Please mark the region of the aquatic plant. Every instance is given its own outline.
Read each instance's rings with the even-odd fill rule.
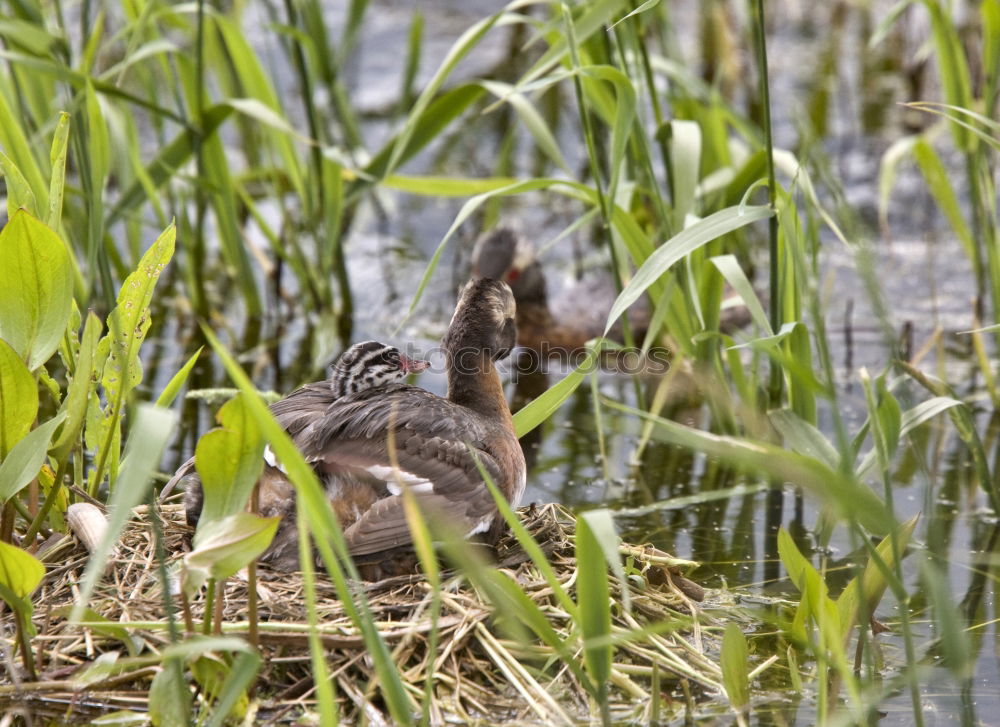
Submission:
[[[913,106],[938,122],[895,143],[882,157],[878,198],[883,224],[902,159],[912,157],[974,271],[982,306],[970,328],[991,322],[1000,301],[996,175],[1000,2],[980,2],[974,26],[959,28],[942,2],[900,3],[873,28],[870,9],[839,4],[829,11],[832,27],[794,152],[777,147],[770,117],[772,98],[764,3],[704,3],[696,10],[705,46],[700,69],[678,49],[679,11],[667,2],[513,3],[471,24],[438,59],[429,58],[422,12],[415,12],[400,55],[400,90],[370,136],[347,79],[371,11],[364,0],[349,2],[335,27],[322,3],[109,3],[73,9],[29,0],[7,3],[0,24],[0,160],[9,218],[0,235],[0,502],[0,593],[8,605],[26,678],[38,678],[31,639],[39,617],[38,585],[71,594],[85,639],[113,646],[72,680],[93,689],[114,684],[149,685],[148,705],[154,723],[221,722],[257,708],[276,667],[258,651],[263,631],[305,644],[315,701],[293,703],[327,725],[357,713],[400,724],[436,722],[464,672],[447,659],[463,638],[454,620],[465,618],[491,665],[459,699],[466,710],[504,680],[538,719],[660,720],[668,690],[686,715],[723,694],[742,720],[773,685],[816,691],[818,719],[863,721],[898,689],[906,689],[919,723],[922,659],[941,655],[957,683],[968,688],[977,637],[967,632],[983,602],[971,586],[961,611],[937,557],[949,533],[917,525],[896,500],[898,469],[923,437],[967,463],[960,482],[930,482],[925,498],[999,505],[996,423],[984,427],[973,395],[943,362],[934,376],[897,347],[863,227],[846,204],[822,145],[849,14],[869,33],[863,53],[892,53],[904,19],[923,12],[941,84]],[[470,227],[490,226],[514,202],[554,209],[547,250],[586,235],[619,290],[605,329],[624,321],[624,346],[671,348],[671,375],[618,401],[602,390],[596,361],[617,343],[594,340],[579,366],[515,414],[521,435],[543,428],[580,400],[608,476],[612,433],[635,432],[628,457],[640,471],[669,445],[740,482],[673,501],[651,486],[641,507],[557,515],[550,530],[532,530],[498,498],[522,558],[511,571],[484,567],[474,554],[410,513],[426,583],[400,586],[413,605],[403,630],[386,626],[397,591],[359,592],[341,533],[313,473],[269,414],[257,388],[255,351],[277,345],[289,317],[308,321],[292,377],[310,375],[324,330],[347,342],[357,313],[344,242],[388,194],[461,201],[406,304],[413,315],[441,278],[441,263]],[[777,580],[779,556],[801,597],[771,608],[769,634],[718,623],[669,585],[670,605],[656,588],[664,556],[623,545],[615,532],[628,518],[748,494],[767,493],[766,551]],[[225,495],[174,573],[168,552],[179,549],[175,506],[154,503],[155,476],[177,421],[170,407],[192,377],[201,391],[236,388],[197,451],[229,452],[209,478]],[[264,441],[279,455],[299,493],[301,553],[318,549],[325,574],[303,556],[302,607],[287,624],[260,620],[252,563],[248,588],[232,576],[265,546],[273,525],[245,512]],[[848,250],[869,289],[886,360],[871,374],[848,374],[865,394],[860,421],[848,418],[831,348],[822,256],[827,240]],[[142,553],[156,597],[143,623],[110,623],[92,608],[117,539],[133,547]],[[110,527],[91,555],[61,572],[67,506],[80,501],[107,505]],[[884,682],[872,620],[886,592],[905,654]],[[809,536],[780,529],[783,491],[791,486],[822,513]],[[496,124],[501,138],[489,169],[473,168],[463,155],[483,124]],[[847,586],[836,596],[825,548],[834,536],[856,548]],[[993,326],[972,333],[976,364],[996,408]],[[671,393],[683,376],[700,399],[701,427],[671,420]],[[719,324],[726,286],[743,298],[752,322],[744,332],[722,333]],[[512,46],[499,67],[472,78],[463,64],[499,38]],[[625,310],[645,296],[653,321],[643,341],[629,330]],[[353,682],[328,657],[334,638],[350,638]],[[179,341],[185,357],[173,361],[156,351],[161,335]],[[926,608],[939,638],[923,640],[913,625]],[[975,545],[990,551],[998,539],[984,527]],[[185,571],[180,607],[169,595]],[[233,597],[246,604],[247,618],[232,614]]]

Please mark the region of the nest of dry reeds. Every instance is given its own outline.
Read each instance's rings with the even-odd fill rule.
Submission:
[[[140,508],[120,538],[117,551],[90,603],[89,623],[107,618],[108,627],[82,626],[66,620],[87,562],[87,552],[69,536],[44,552],[48,575],[34,597],[36,634],[33,639],[38,681],[25,682],[7,649],[7,683],[0,686],[0,702],[56,707],[63,719],[86,708],[144,709],[151,679],[161,666],[153,656],[170,642],[156,538],[147,508]],[[539,642],[526,643],[510,638],[495,625],[493,608],[457,574],[443,580],[435,654],[429,654],[431,587],[417,574],[364,585],[372,613],[409,690],[419,704],[426,688],[427,670],[433,664],[433,722],[573,724],[590,717],[593,701],[553,651]],[[716,648],[698,626],[697,605],[702,590],[680,574],[671,557],[652,548],[624,546],[632,607],[613,609],[616,644],[610,696],[615,719],[649,719],[650,705],[688,704],[701,695],[717,695],[721,689],[719,667],[707,652]],[[257,723],[295,721],[312,709],[314,692],[302,576],[296,573],[276,573],[258,569],[258,632],[263,664],[254,692]],[[350,722],[391,723],[375,689],[374,667],[360,636],[337,599],[331,582],[321,573],[317,578],[319,621],[329,669],[335,684],[342,718]],[[576,574],[573,541],[574,517],[558,505],[522,508],[521,519],[542,548],[563,585],[572,595]],[[576,628],[517,542],[507,537],[498,546],[498,562],[566,639]],[[223,633],[246,636],[249,629],[246,579],[231,578],[222,587]],[[180,558],[190,537],[180,504],[161,507],[163,551]],[[120,652],[120,668],[96,675],[86,668],[108,652]],[[14,645],[12,619],[5,612],[2,623],[8,644]],[[196,623],[203,617],[204,600],[190,604]],[[609,574],[612,597],[619,600],[621,583]]]

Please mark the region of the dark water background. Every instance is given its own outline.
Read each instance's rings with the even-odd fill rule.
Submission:
[[[906,87],[899,71],[888,71],[882,79],[862,79],[861,50],[872,28],[859,12],[842,27],[847,49],[833,75],[823,78],[833,89],[828,132],[820,145],[842,186],[844,203],[857,215],[857,233],[874,241],[873,273],[890,315],[881,322],[859,275],[854,254],[832,236],[825,238],[822,259],[826,320],[840,387],[838,404],[852,433],[862,423],[866,409],[856,370],[863,365],[878,374],[890,358],[886,329],[904,336],[919,350],[940,326],[944,344],[923,359],[921,368],[958,383],[958,395],[978,396],[967,339],[955,333],[972,328],[970,294],[974,287],[969,265],[912,167],[903,168],[891,199],[891,241],[880,237],[876,223],[878,158],[914,121],[894,103]],[[600,505],[633,513],[618,519],[624,535],[635,542],[650,540],[678,556],[702,562],[701,581],[731,589],[708,599],[707,616],[715,619],[736,608],[756,618],[768,618],[770,598],[793,592],[769,545],[767,496],[750,482],[702,456],[653,442],[638,463],[630,460],[639,435],[634,424],[610,418],[604,431],[607,459],[601,459],[589,388],[583,385],[543,429],[524,501],[556,501],[583,507]],[[914,598],[914,631],[922,664],[921,689],[926,724],[1000,724],[1000,637],[996,624],[997,523],[987,515],[983,496],[969,484],[969,459],[949,425],[919,429],[900,455],[893,480],[899,517],[922,513],[913,544],[934,554],[967,614],[978,656],[972,693],[964,695],[929,647],[934,636],[921,592]],[[353,340],[373,338],[431,350],[445,329],[478,230],[468,223],[451,243],[416,313],[398,329],[428,261],[465,199],[440,200],[381,190],[360,206],[345,242],[355,309]],[[377,148],[397,126],[391,114],[398,98],[407,30],[417,5],[425,17],[425,35],[417,89],[429,78],[458,34],[497,8],[491,2],[404,2],[372,1],[347,78],[350,103],[361,115],[367,148]],[[327,311],[303,312],[271,295],[269,315],[249,322],[236,304],[218,324],[260,388],[287,392],[303,381],[323,376],[322,366],[340,350]],[[772,19],[768,41],[777,147],[794,148],[800,139],[798,122],[819,73],[816,55],[828,40],[823,20],[835,11],[805,3],[768,3]],[[469,118],[445,134],[401,171],[411,174],[490,176],[505,126],[496,114]],[[166,295],[160,302],[161,335],[150,347],[145,386],[157,392],[196,346],[194,330]],[[553,196],[527,195],[504,200],[503,217],[542,247],[581,213],[579,207]],[[582,237],[561,241],[543,253],[552,297],[571,285],[582,269],[607,267],[601,252]],[[507,29],[494,29],[452,78],[494,77],[516,61]],[[776,689],[759,698],[755,719],[764,724],[810,724],[816,719],[813,698]],[[198,435],[210,427],[211,407],[191,400],[185,404],[181,436],[167,468],[189,455]],[[789,486],[780,516],[807,547],[817,514],[814,502],[798,500]],[[681,51],[697,64],[697,3],[670,3]],[[881,725],[909,725],[913,720],[909,694],[901,693],[884,701]],[[610,373],[599,380],[600,392],[613,399],[634,404],[634,382]],[[193,374],[193,389],[228,385],[217,365],[206,357]],[[572,169],[579,168],[586,154],[580,137],[564,126],[559,140]],[[880,637],[888,674],[904,661],[901,639],[890,632]],[[279,70],[283,61],[273,33],[258,32],[261,49]],[[750,491],[703,503],[675,500],[745,485]],[[988,447],[996,442],[985,396],[980,420]],[[852,545],[835,533],[829,556],[835,561],[848,555]],[[423,374],[419,385],[443,394],[443,372]],[[877,616],[892,626],[899,618],[888,596]],[[335,38],[346,9],[339,2],[328,11]],[[904,389],[900,395],[906,409],[927,396],[924,392]],[[281,291],[295,301],[294,276],[280,278]],[[525,155],[515,173],[530,176],[532,160]],[[726,706],[703,708],[726,723]],[[907,563],[908,587],[918,589],[915,569]],[[928,32],[917,25],[907,31],[918,41]],[[766,677],[758,687],[781,687]],[[679,413],[696,422],[700,411]]]

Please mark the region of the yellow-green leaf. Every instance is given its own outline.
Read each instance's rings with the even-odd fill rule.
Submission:
[[[748,648],[745,636],[736,623],[730,622],[725,629],[720,656],[721,664],[723,685],[733,708],[739,711],[749,704],[748,655]]]
[[[210,523],[197,531],[193,544],[193,550],[184,557],[185,581],[184,588],[189,594],[197,590],[207,578],[222,579],[233,575],[263,553],[271,542],[276,531],[279,517],[264,518],[244,511]]]
[[[0,458],[5,458],[15,444],[28,433],[37,414],[39,402],[37,386],[31,374],[18,354],[6,341],[0,339]]]
[[[220,411],[218,417],[222,426],[203,435],[196,448],[196,468],[201,478],[204,494],[204,503],[198,529],[214,521],[241,512],[244,508],[263,467],[263,439],[258,425],[244,405],[244,398],[241,393],[225,404]]]
[[[0,233],[0,253],[4,262],[0,269],[0,334],[33,370],[48,360],[58,347],[70,316],[73,281],[72,264],[64,244],[50,228],[24,210],[18,210]]]
[[[39,584],[44,576],[45,568],[35,557],[23,550],[7,543],[0,542],[0,583],[18,597],[23,599],[30,595]]]
[[[611,673],[612,661],[610,597],[604,553],[598,540],[586,518],[582,517],[577,520],[576,534],[577,592],[579,626],[584,639],[584,661],[591,678],[598,689],[607,683]]]

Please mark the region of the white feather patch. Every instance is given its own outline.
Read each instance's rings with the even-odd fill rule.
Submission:
[[[467,533],[466,537],[485,532],[491,527],[494,516],[490,515],[482,519]]]
[[[392,495],[400,495],[402,491],[400,484],[409,488],[414,492],[433,492],[433,483],[426,478],[395,467],[380,465],[371,465],[365,469],[373,476],[385,482],[389,491]]]
[[[510,504],[512,508],[516,508],[519,504],[524,492],[526,488],[526,467],[522,466],[520,470],[514,490],[510,499]]]
[[[277,469],[286,474],[288,474],[284,467],[279,463],[270,445],[267,445],[264,450],[263,457],[265,461],[268,465]]]

